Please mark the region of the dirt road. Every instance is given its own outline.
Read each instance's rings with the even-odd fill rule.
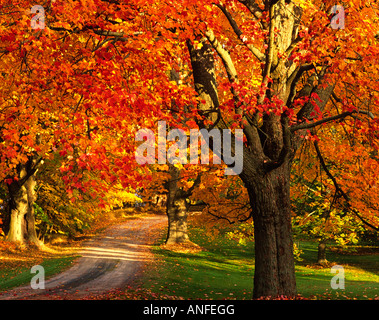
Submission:
[[[49,299],[80,299],[86,296],[100,294],[110,290],[122,288],[129,284],[135,278],[136,274],[143,264],[151,260],[150,246],[156,239],[157,233],[150,231],[157,228],[161,228],[165,226],[167,222],[167,216],[153,216],[139,219],[131,220],[125,223],[112,226],[107,229],[99,236],[84,243],[81,251],[80,256],[71,268],[60,274],[56,275],[45,281],[45,289],[32,289],[30,285],[14,289],[0,295],[0,300],[17,299],[36,299],[40,300]]]

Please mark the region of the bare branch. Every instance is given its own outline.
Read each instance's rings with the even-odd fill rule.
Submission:
[[[287,81],[287,86],[290,86],[290,92],[287,101],[287,107],[291,107],[294,98],[296,94],[296,86],[298,82],[303,74],[305,72],[314,68],[314,64],[306,64],[305,65],[301,65],[301,66],[296,68],[295,70],[290,76]]]
[[[374,118],[374,116],[371,112],[356,110],[352,110],[354,111],[347,111],[337,115],[322,119],[318,121],[307,123],[305,123],[291,127],[291,132],[292,132],[303,129],[308,129],[313,128],[322,124],[333,121],[345,118],[348,116],[352,116],[355,113],[359,113],[368,115],[370,118]]]
[[[264,62],[265,58],[265,55],[257,48],[251,44],[245,42],[242,37],[243,33],[242,32],[239,28],[236,22],[230,13],[226,8],[226,7],[219,4],[217,4],[217,6],[224,14],[228,20],[235,33],[237,36],[241,41],[253,54],[259,61]]]
[[[237,72],[234,66],[234,64],[228,51],[223,48],[221,44],[217,39],[214,34],[212,30],[208,29],[205,33],[205,35],[212,46],[216,51],[220,57],[223,63],[227,73],[230,82],[232,83],[238,81],[237,78]]]
[[[186,191],[185,192],[185,196],[188,197],[192,195],[193,190],[199,186],[201,182],[201,178],[202,174],[200,173],[199,173],[196,178],[192,186]]]
[[[274,51],[275,27],[274,10],[274,6],[271,6],[270,11],[269,35],[268,42],[268,49],[267,54],[264,71],[263,74],[263,84],[267,86],[268,77],[270,77],[271,73],[271,67],[273,63],[274,59]]]
[[[238,83],[238,78],[236,69],[235,69],[233,61],[228,51],[224,49],[215,36],[212,30],[208,30],[205,34],[208,40],[216,51],[221,59],[223,63],[229,79],[230,83]],[[262,150],[257,146],[257,141],[259,141],[259,136],[256,127],[252,126],[249,121],[246,122],[243,129],[250,146],[254,147],[259,149],[256,150]],[[236,91],[232,88],[231,92],[232,92],[235,101],[236,109],[236,113],[242,115],[247,121],[247,117],[243,114],[242,109],[238,107],[239,97]]]

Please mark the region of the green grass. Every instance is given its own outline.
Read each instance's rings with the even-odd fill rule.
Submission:
[[[206,250],[196,253],[177,253],[158,247],[162,242],[155,246],[154,252],[159,259],[157,264],[146,270],[140,286],[151,291],[158,296],[164,295],[192,299],[251,299],[252,295],[254,270],[254,255],[253,242],[244,247],[239,245],[234,241],[221,236],[211,241],[200,229],[191,229],[190,235],[191,240]],[[296,272],[298,293],[307,298],[328,299],[366,299],[379,297],[379,255],[348,255],[328,252],[327,257],[329,261],[342,265],[345,271],[345,290],[340,289],[336,290],[331,288],[330,281],[335,275],[330,272],[330,268],[315,268],[317,253],[317,244],[313,242],[300,242],[303,261],[296,263]]]
[[[36,274],[31,274],[30,268],[22,267],[14,269],[4,269],[0,270],[0,292],[12,288],[28,284],[32,278]],[[41,264],[44,268],[45,272],[45,279],[61,272],[71,265],[72,261],[77,257],[71,256],[66,257],[54,258],[44,260]]]
[[[304,241],[300,243],[300,249],[304,252],[301,257],[305,260],[297,263],[296,268],[297,285],[299,293],[307,297],[314,295],[320,298],[327,299],[365,299],[379,297],[379,254],[373,254],[362,255],[354,254],[342,254],[333,252],[329,250],[327,253],[327,259],[331,262],[344,266],[345,284],[345,290],[340,289],[336,290],[331,289],[330,284],[332,277],[336,275],[331,273],[330,268],[325,268],[317,269],[308,267],[317,261],[317,246],[316,242]]]
[[[207,249],[198,253],[178,253],[163,249],[156,245],[154,253],[159,257],[161,261],[156,268],[150,268],[147,277],[145,277],[143,286],[155,292],[192,299],[212,299],[233,298],[241,299],[251,297],[252,294],[251,285],[253,273],[253,266],[251,263],[252,248],[238,246],[234,241],[219,238],[215,241],[210,241],[203,236],[201,230],[197,229],[192,229],[191,236],[192,241]]]

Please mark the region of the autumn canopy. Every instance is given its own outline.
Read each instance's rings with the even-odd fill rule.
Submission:
[[[34,203],[38,196],[37,175],[48,176],[65,190],[67,201],[88,197],[96,200],[100,206],[108,206],[109,194],[115,188],[126,190],[147,189],[164,171],[171,179],[166,187],[172,206],[168,220],[183,219],[186,203],[178,201],[192,196],[210,204],[209,213],[227,220],[245,220],[252,217],[254,222],[255,256],[254,296],[295,296],[296,292],[291,219],[295,203],[302,210],[324,208],[319,218],[339,217],[337,212],[342,212],[371,230],[379,229],[378,163],[379,95],[378,67],[379,53],[379,9],[376,1],[346,1],[339,3],[344,13],[332,22],[334,1],[285,1],[227,0],[223,1],[185,0],[174,1],[110,0],[50,0],[42,2],[0,0],[0,178],[9,203],[8,240],[38,242],[34,224]],[[141,165],[135,158],[137,132],[143,128],[157,132],[158,121],[165,121],[168,127],[181,129],[189,135],[190,129],[219,130],[223,139],[227,128],[234,135],[237,129],[243,129],[243,147],[241,152],[233,142],[230,155],[243,157],[242,170],[237,177],[222,177],[216,171],[225,165]],[[242,200],[246,203],[234,207],[243,208],[243,214],[235,216],[235,210],[219,208],[210,193],[213,183],[230,195],[227,201]],[[226,150],[214,150],[227,165]],[[298,200],[310,195],[315,199],[306,204]],[[305,224],[309,220],[299,213],[295,218]],[[42,6],[43,10],[30,12],[35,4]],[[320,189],[313,188],[317,179]]]

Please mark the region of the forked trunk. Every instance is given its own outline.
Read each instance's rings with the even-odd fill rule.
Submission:
[[[233,145],[231,149],[235,156],[243,157],[243,169],[240,175],[248,191],[253,214],[255,233],[255,256],[254,297],[275,297],[283,295],[292,297],[296,295],[296,287],[292,235],[290,197],[290,162],[297,148],[305,138],[295,138],[290,129],[290,120],[286,112],[277,113],[269,111],[259,118],[260,108],[250,115],[241,105],[246,106],[239,91],[232,86],[231,90],[235,103],[235,112],[242,117],[246,143],[242,154],[236,154]],[[278,110],[287,106],[291,108],[296,94],[296,86],[306,68],[302,68],[294,62],[281,58],[284,52],[290,54],[298,38],[298,30],[302,10],[292,2],[282,1],[265,2],[265,10],[268,16],[263,25],[268,34],[265,38],[266,50],[263,54],[253,46],[251,52],[262,62],[262,92],[257,95],[257,106],[267,108],[267,101],[279,106]],[[211,120],[218,129],[227,129],[228,126],[221,111],[217,87],[214,50],[222,61],[231,84],[240,84],[237,70],[232,57],[211,29],[206,31],[205,38],[200,39],[202,46],[198,47],[188,42],[195,88],[202,103],[198,103],[199,113],[207,120]],[[226,6],[218,6],[224,13],[237,36],[243,36],[236,23]],[[302,118],[312,113],[314,107],[310,102],[302,110]],[[329,86],[327,94],[317,92],[325,104],[331,92]],[[225,160],[224,150],[217,150]],[[302,96],[310,95],[310,93],[302,92]],[[206,127],[206,122],[202,121],[201,126]],[[306,133],[302,133],[297,137],[304,137]],[[310,86],[313,90],[314,80]],[[324,109],[320,102],[319,108]],[[249,9],[255,7],[249,5]]]

